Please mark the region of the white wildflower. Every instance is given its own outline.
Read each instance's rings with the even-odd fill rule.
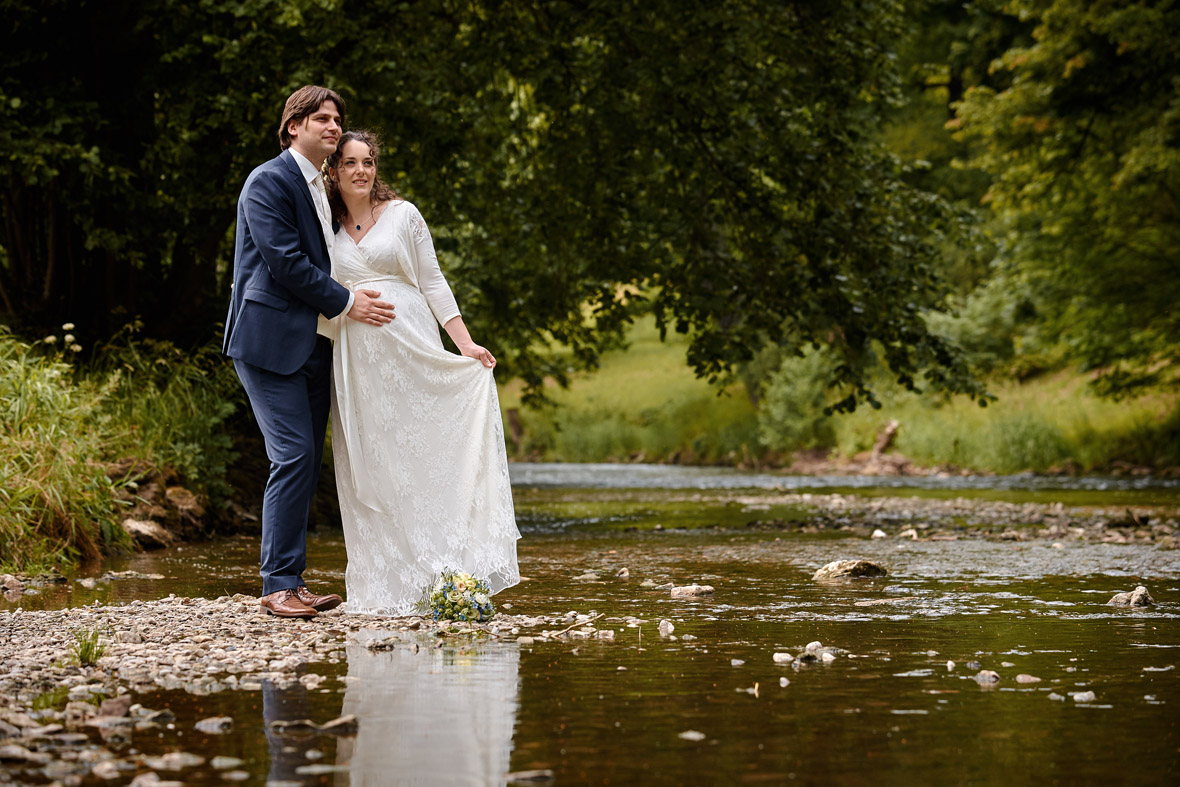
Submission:
[[[81,351],[83,347],[79,344],[75,343],[68,346],[71,351],[76,353]]]
[[[73,344],[76,338],[72,333],[67,333],[63,338],[63,343],[68,344]]]
[[[57,338],[54,334],[53,335],[47,336],[43,339],[44,343],[52,345],[57,342]]]
[[[75,324],[71,322],[68,322],[62,325],[62,330],[67,331],[71,331],[75,329]]]

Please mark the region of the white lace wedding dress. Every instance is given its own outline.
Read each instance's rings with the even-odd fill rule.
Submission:
[[[333,276],[347,288],[378,290],[382,300],[394,304],[396,318],[380,328],[338,316],[326,332],[334,338],[332,441],[336,478],[347,551],[346,598],[348,612],[393,615],[410,615],[424,588],[443,568],[459,569],[488,580],[493,594],[520,582],[515,543],[520,536],[515,521],[497,391],[492,372],[478,361],[449,352],[442,344],[438,326],[460,313],[439,267],[428,227],[414,204],[399,200],[387,204],[368,233],[357,244],[341,227],[332,244]]]

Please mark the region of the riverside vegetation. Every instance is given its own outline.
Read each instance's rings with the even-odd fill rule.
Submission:
[[[673,336],[662,342],[650,320],[639,320],[630,331],[628,348],[607,353],[598,372],[577,376],[567,390],[551,389],[552,405],[538,409],[522,408],[516,384],[503,387],[502,404],[509,415],[510,446],[518,459],[585,462],[643,461],[754,466],[789,466],[796,451],[834,457],[836,467],[871,449],[882,426],[895,419],[900,426],[894,448],[921,467],[945,466],[984,472],[1165,470],[1180,465],[1180,398],[1159,391],[1119,401],[1097,395],[1089,384],[1092,376],[1063,365],[1024,380],[996,374],[991,386],[998,399],[985,409],[967,400],[923,396],[899,389],[882,388],[881,409],[861,408],[851,414],[828,414],[821,358],[782,359],[763,377],[753,371],[742,381],[720,390],[693,376],[683,359],[687,344]]]
[[[120,524],[128,514],[149,503],[158,506],[168,483],[183,490],[190,506],[204,502],[223,503],[228,492],[227,469],[235,454],[226,419],[236,410],[237,386],[232,370],[212,347],[185,353],[170,344],[138,337],[132,325],[86,359],[67,326],[66,341],[54,335],[32,344],[0,328],[0,556],[0,570],[42,571],[54,566],[98,557],[102,552],[131,547],[132,541]]]

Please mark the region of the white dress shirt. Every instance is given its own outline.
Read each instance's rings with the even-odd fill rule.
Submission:
[[[323,180],[323,174],[304,156],[293,148],[288,148],[306,181],[313,203],[316,207],[323,235],[330,255],[333,249],[335,238],[331,228],[332,223],[330,213],[330,209]],[[355,294],[350,291],[348,301],[340,315],[347,314],[354,304]],[[323,322],[321,319],[321,328],[318,332],[322,335],[330,335],[323,330]]]

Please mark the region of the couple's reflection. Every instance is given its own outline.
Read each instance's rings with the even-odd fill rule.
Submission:
[[[432,638],[421,638],[418,648],[401,641],[390,651],[370,651],[364,643],[389,636],[386,632],[359,631],[347,646],[348,679],[341,715],[355,714],[359,724],[357,735],[336,740],[336,765],[348,767],[335,775],[336,785],[502,785],[509,768],[519,691],[519,647],[514,643],[447,644],[437,649]],[[290,759],[273,740],[271,747],[271,780],[300,779],[281,764]],[[279,702],[278,694],[264,692],[266,721],[293,717],[272,715],[270,706]]]

